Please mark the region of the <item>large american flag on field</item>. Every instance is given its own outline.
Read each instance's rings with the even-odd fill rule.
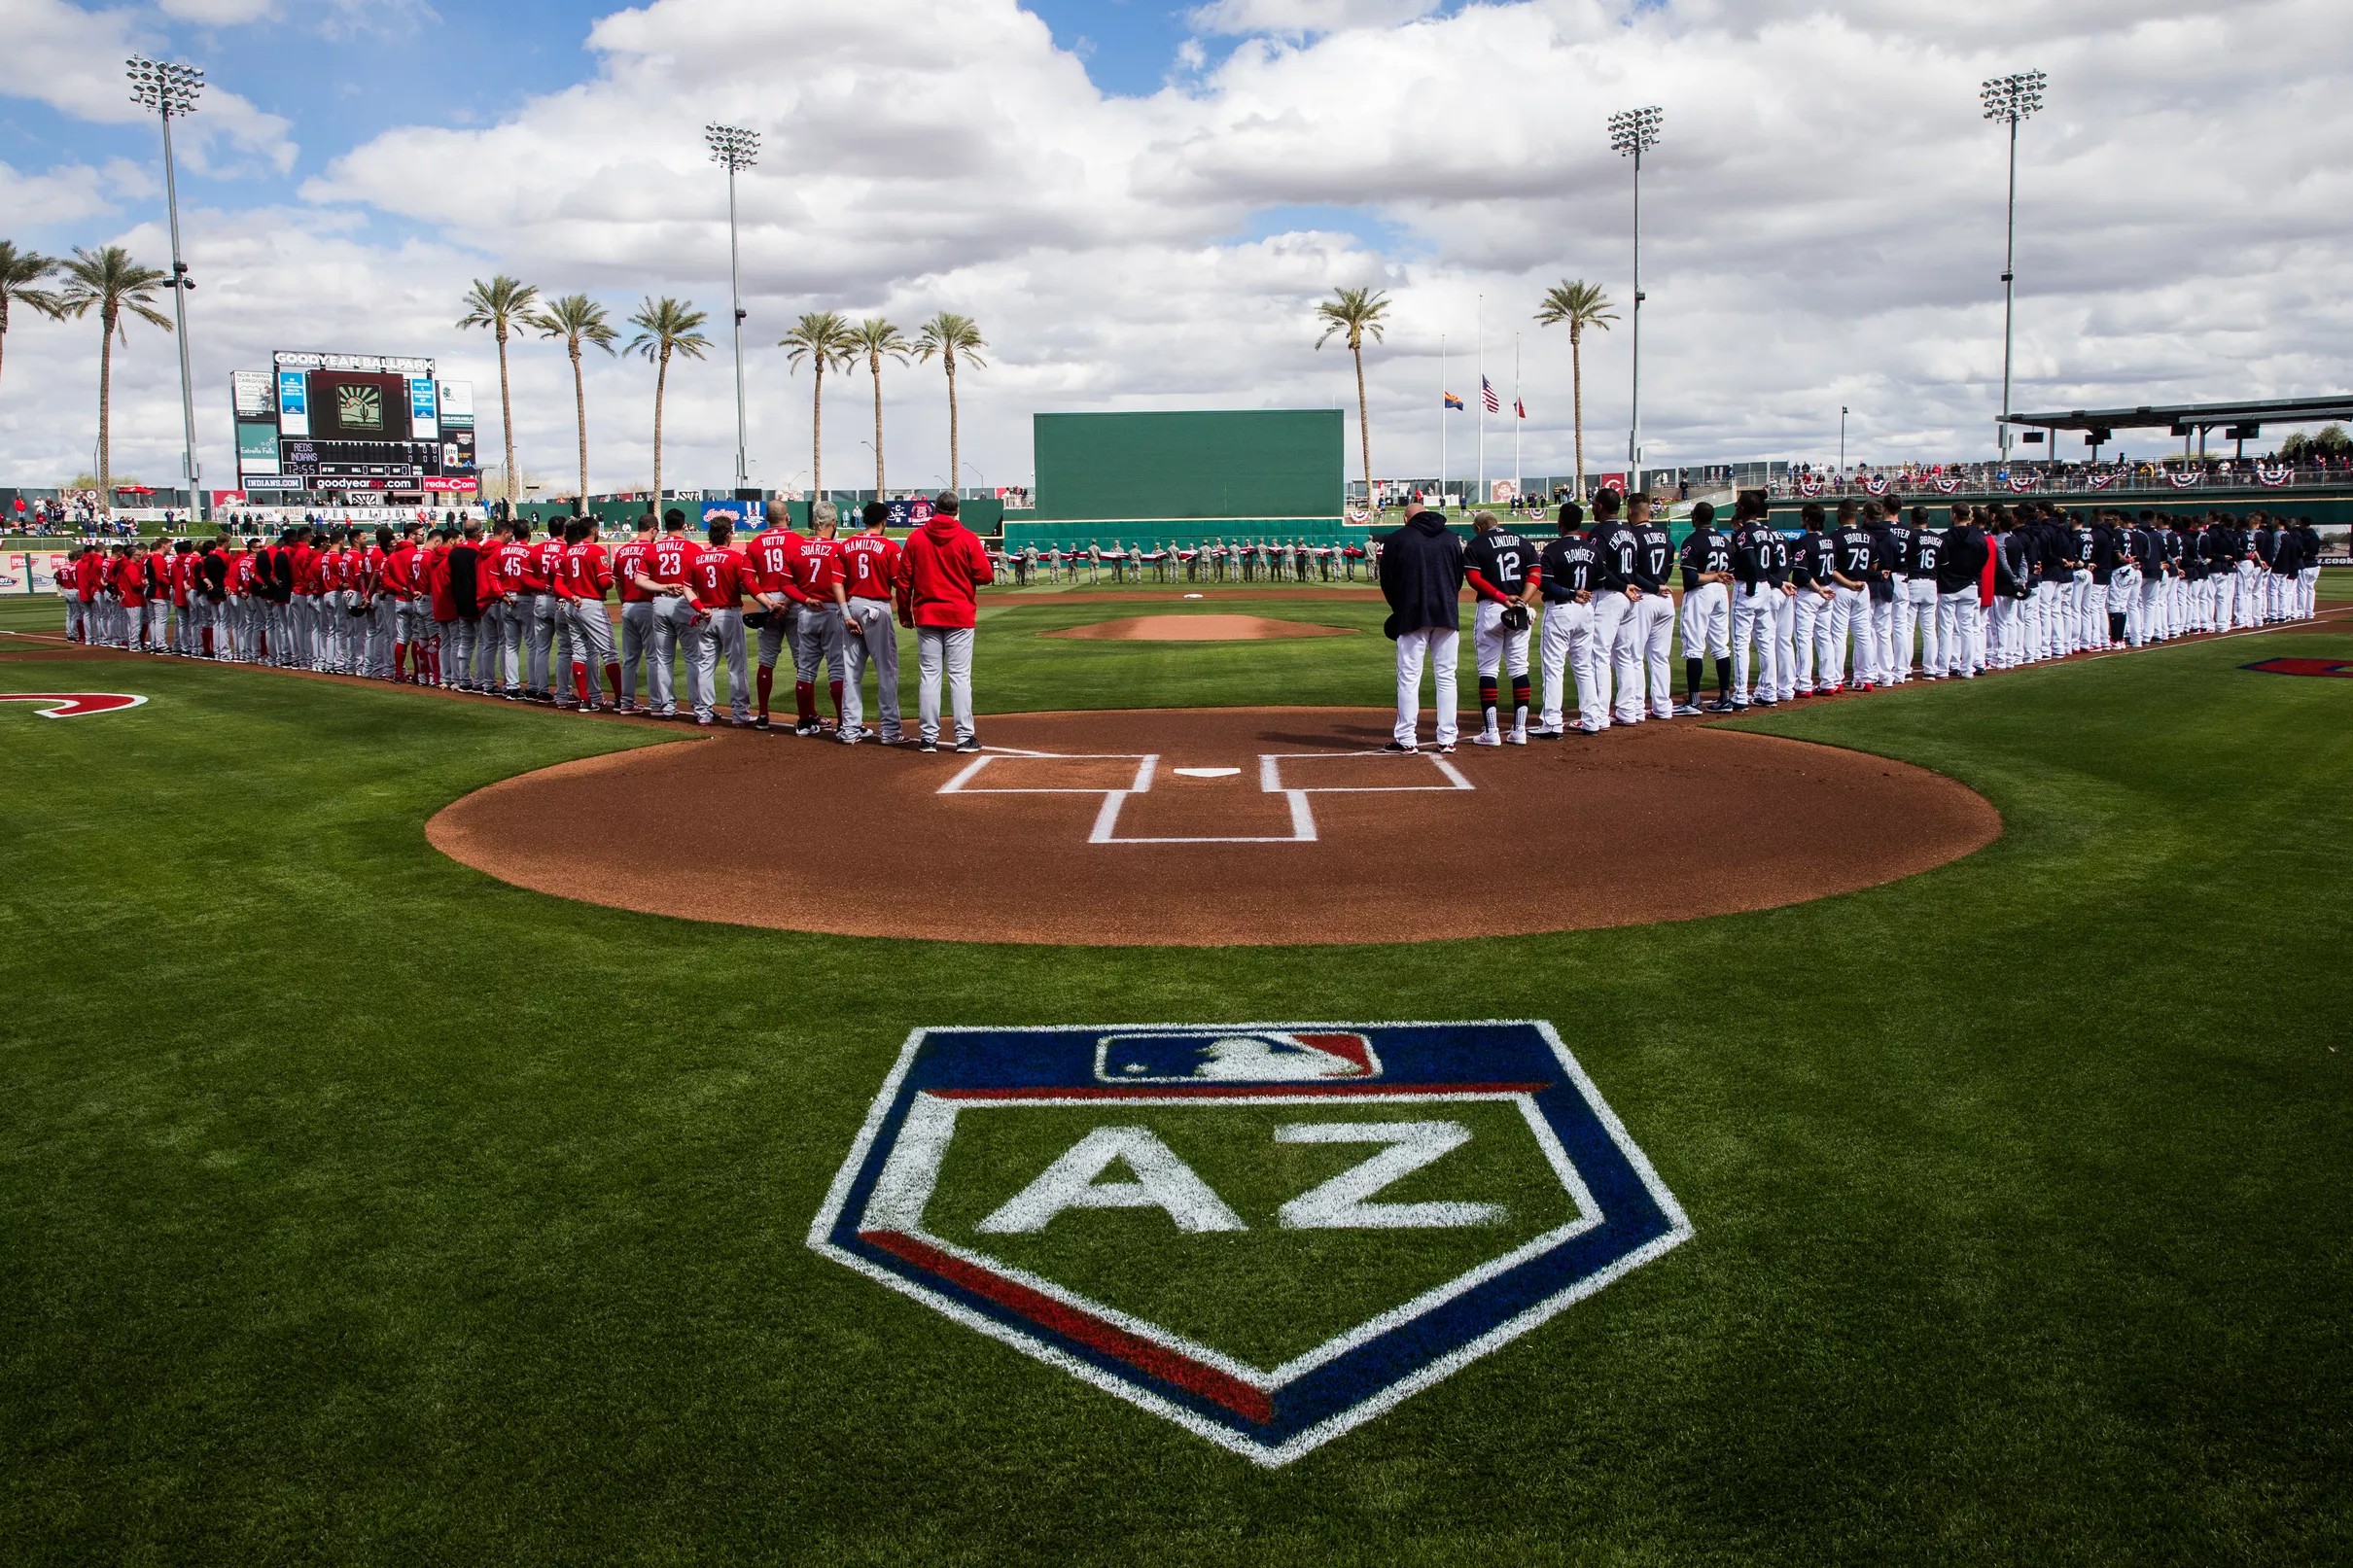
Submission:
[[[1488,378],[1482,375],[1482,397],[1485,410],[1489,412],[1499,412],[1500,408],[1499,397]]]

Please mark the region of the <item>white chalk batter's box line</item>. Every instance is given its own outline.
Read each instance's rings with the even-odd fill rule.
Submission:
[[[1445,783],[1418,784],[1328,785],[1293,786],[1282,779],[1282,763],[1338,758],[1378,759],[1385,767],[1393,759],[1381,751],[1332,751],[1258,754],[1260,792],[1287,798],[1291,831],[1283,835],[1128,836],[1116,831],[1123,808],[1130,796],[1151,792],[1161,763],[1160,753],[1099,753],[1066,754],[1017,750],[984,753],[938,787],[939,795],[992,793],[1036,794],[1101,794],[1103,799],[1088,841],[1092,844],[1273,844],[1319,842],[1311,796],[1317,794],[1470,791],[1476,787],[1454,764],[1441,756],[1422,753],[1392,760],[1422,762],[1435,768]],[[1078,762],[1131,761],[1136,767],[1125,786],[1076,785],[994,785],[973,784],[1000,757]],[[1182,776],[1222,777],[1241,769],[1172,769]]]

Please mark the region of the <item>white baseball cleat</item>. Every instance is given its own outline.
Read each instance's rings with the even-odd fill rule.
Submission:
[[[1496,747],[1502,744],[1501,738],[1496,732],[1489,731],[1471,737],[1471,744],[1483,747]]]
[[[1528,741],[1528,733],[1524,729],[1515,729],[1504,737],[1505,744],[1516,746],[1526,746]]]

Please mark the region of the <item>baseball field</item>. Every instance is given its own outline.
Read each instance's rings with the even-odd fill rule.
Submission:
[[[2339,619],[1668,728],[1730,757],[1797,756],[1762,808],[1633,732],[1457,759],[1470,785],[1382,798],[1382,859],[1330,900],[1414,916],[1442,892],[1466,937],[1299,943],[1346,929],[1298,913],[1246,945],[1010,940],[1040,885],[1086,916],[1085,821],[978,814],[936,786],[966,760],[585,717],[378,684],[0,641],[0,693],[127,692],[142,706],[57,721],[1,700],[0,1555],[17,1562],[2270,1563],[2353,1559],[2353,680],[2248,668],[2353,666],[2353,626]],[[1687,1222],[1689,1235],[1314,1446],[1260,1462],[813,1247],[913,1030],[1339,1024],[1482,1020],[1547,1024]],[[1330,1107],[979,1110],[933,1167],[933,1229],[1249,1367],[1294,1358],[1581,1209],[1493,1098],[1448,1112],[1461,1150],[1393,1182],[1432,1223],[1317,1231],[1295,1194],[1357,1166]],[[1191,709],[1283,711],[1248,721],[1303,754],[1379,733],[1392,679],[1377,602],[1360,594],[1185,598],[1141,605],[1046,593],[992,601],[976,656],[982,738],[1066,758],[1098,723],[1118,757],[1189,744]],[[650,793],[586,799],[552,836],[669,912],[558,895],[442,854],[435,819],[502,781],[625,751],[584,775],[659,780]],[[1813,873],[1878,833],[1879,782],[1982,807],[1988,831],[1817,895]],[[1203,643],[1043,636],[1124,616],[1247,611],[1343,634]],[[1036,1195],[1108,1127],[1154,1202]],[[825,933],[837,907],[922,916],[954,895],[967,940]],[[1692,898],[1598,925],[1579,912],[1686,883]],[[1218,845],[1248,880],[1301,843]],[[0,632],[47,631],[52,606],[0,608]],[[1171,888],[1173,912],[1214,906],[1215,885]],[[1334,796],[1317,851],[1359,820]],[[1003,913],[966,894],[1000,877]]]

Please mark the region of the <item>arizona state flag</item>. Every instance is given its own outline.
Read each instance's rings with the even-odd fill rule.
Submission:
[[[1445,409],[1458,411],[1463,409],[1465,405],[1462,400],[1450,392],[1442,392],[1442,396]]]

